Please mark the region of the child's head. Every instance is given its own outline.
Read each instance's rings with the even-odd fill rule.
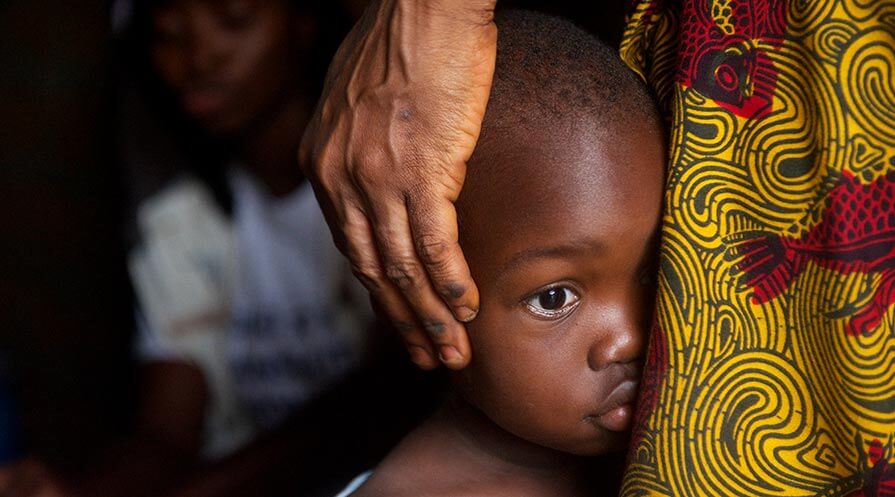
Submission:
[[[145,0],[150,19],[150,52],[153,65],[163,83],[173,92],[183,110],[212,135],[231,135],[242,131],[256,120],[277,112],[287,98],[293,97],[308,76],[305,72],[316,26],[311,6],[314,2],[290,0]]]
[[[646,88],[612,50],[566,21],[526,12],[498,14],[498,52],[495,79],[479,142],[468,167],[466,184],[457,203],[461,243],[482,296],[479,316],[467,326],[475,359],[458,379],[462,395],[505,430],[531,442],[570,453],[592,455],[620,447],[630,426],[646,333],[652,313],[654,252],[663,186],[664,144],[660,122]]]

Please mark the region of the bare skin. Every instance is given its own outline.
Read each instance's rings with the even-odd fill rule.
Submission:
[[[608,132],[588,118],[568,118],[562,122],[545,124],[538,130],[523,130],[512,136],[485,136],[470,163],[468,183],[458,202],[461,224],[461,242],[481,292],[481,313],[468,327],[475,358],[467,368],[454,374],[454,395],[441,412],[412,433],[376,469],[370,480],[358,490],[357,497],[414,496],[587,496],[616,484],[623,456],[616,452],[624,447],[633,418],[634,401],[653,300],[652,282],[663,179],[664,149],[658,124],[625,125],[624,131]],[[599,472],[609,463],[616,471]]]
[[[460,399],[453,398],[443,410],[412,433],[377,469],[370,481],[356,493],[357,497],[391,496],[398,497],[471,495],[493,497],[540,496],[545,497],[587,495],[584,460],[554,451],[547,451],[510,457],[506,450],[511,446],[526,449],[515,453],[533,452],[530,444],[507,433],[494,430],[491,421]]]
[[[478,138],[494,71],[497,30],[492,20],[496,0],[381,0],[373,3],[342,45],[331,66],[322,97],[299,150],[299,163],[312,183],[332,229],[336,243],[351,261],[355,272],[392,319],[402,334],[414,363],[429,370],[442,363],[455,370],[465,367],[472,356],[463,322],[472,320],[479,310],[479,295],[458,242],[455,202],[463,185],[467,163]]]

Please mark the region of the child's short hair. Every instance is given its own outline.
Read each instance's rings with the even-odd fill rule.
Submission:
[[[499,10],[495,19],[499,32],[495,75],[488,107],[483,125],[483,132],[510,127],[540,127],[553,118],[571,115],[596,117],[598,126],[617,129],[627,123],[639,121],[652,125],[658,123],[659,117],[651,94],[640,78],[623,63],[617,51],[569,21],[537,12],[521,10]]]

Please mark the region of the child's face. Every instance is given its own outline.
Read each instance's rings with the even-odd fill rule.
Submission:
[[[646,333],[652,314],[655,241],[662,194],[663,149],[660,130],[638,125],[621,136],[602,136],[583,122],[569,129],[553,129],[548,136],[532,136],[501,142],[498,155],[484,151],[471,161],[467,191],[461,196],[461,242],[482,296],[479,316],[468,326],[474,358],[470,367],[460,375],[464,396],[504,429],[536,444],[581,455],[593,455],[617,448],[624,442],[631,422]]]
[[[175,0],[154,14],[154,40],[152,46],[152,60],[162,79],[177,96],[183,109],[211,133],[222,134],[237,132],[256,118],[278,105],[294,86],[300,61],[296,56],[299,46],[306,44],[311,26],[309,18],[295,16],[288,8],[287,2],[274,0]]]

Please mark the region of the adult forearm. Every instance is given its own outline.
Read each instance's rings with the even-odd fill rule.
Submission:
[[[490,23],[492,18],[491,14],[496,6],[498,0],[397,0],[402,3],[418,5],[437,15],[448,15],[454,17],[459,20],[478,22]]]

